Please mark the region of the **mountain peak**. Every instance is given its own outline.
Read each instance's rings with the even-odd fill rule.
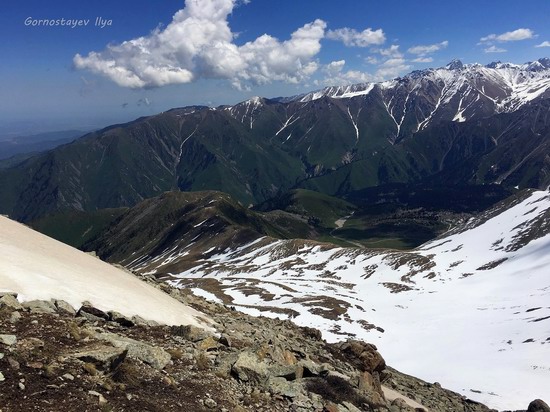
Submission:
[[[464,66],[464,64],[458,59],[453,59],[450,63],[445,66],[446,69],[451,70],[459,70],[463,68]]]

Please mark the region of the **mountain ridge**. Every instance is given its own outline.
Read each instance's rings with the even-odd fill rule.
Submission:
[[[29,221],[47,214],[69,209],[90,210],[130,206],[168,190],[219,190],[229,193],[245,205],[257,204],[290,189],[303,188],[340,196],[352,191],[388,183],[407,183],[440,178],[440,183],[482,184],[498,182],[507,186],[545,188],[550,184],[549,161],[546,156],[550,137],[550,70],[540,63],[541,69],[498,64],[493,68],[482,66],[430,69],[367,88],[343,98],[325,95],[306,101],[296,99],[286,102],[256,97],[232,106],[214,108],[195,106],[171,110],[122,125],[115,125],[86,135],[74,142],[0,171],[0,211],[22,221]]]

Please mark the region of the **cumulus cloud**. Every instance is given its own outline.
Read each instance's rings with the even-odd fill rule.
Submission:
[[[507,32],[500,34],[491,34],[480,39],[480,43],[505,42],[518,41],[535,38],[536,36],[533,30],[526,28],[521,28],[516,30]]]
[[[391,45],[389,48],[376,50],[379,54],[385,57],[393,57],[391,58],[403,57],[403,55],[399,50],[399,45]]]
[[[427,56],[447,47],[449,42],[446,40],[439,43],[428,45],[420,45],[414,46],[408,49],[408,53],[416,55],[423,57]]]
[[[325,74],[325,78],[320,82],[316,82],[317,85],[346,85],[350,84],[370,82],[374,80],[374,78],[371,74],[355,70],[344,71],[345,60],[341,60],[337,61],[333,61],[322,68],[322,70]]]
[[[507,52],[507,50],[503,48],[501,48],[497,47],[493,45],[489,47],[484,49],[484,52],[487,53],[502,53]]]
[[[368,28],[360,32],[346,27],[335,30],[329,30],[326,35],[327,38],[332,40],[341,41],[348,47],[368,47],[374,45],[380,45],[384,43],[386,39],[382,29],[375,30]]]
[[[537,48],[550,47],[550,41],[543,41],[543,42],[535,46]]]
[[[188,83],[201,78],[213,78],[228,79],[238,89],[250,84],[262,84],[277,80],[293,83],[297,83],[307,78],[317,70],[319,65],[315,58],[321,48],[320,40],[325,36],[326,23],[319,19],[305,25],[292,33],[289,40],[281,41],[267,34],[238,47],[234,42],[236,36],[230,29],[227,19],[239,0],[186,0],[185,7],[174,15],[171,23],[163,29],[157,28],[148,35],[108,46],[102,51],[93,51],[85,56],[78,54],[73,57],[75,68],[86,69],[109,78],[120,86],[132,88],[158,87],[170,84]]]
[[[388,59],[381,64],[375,74],[376,80],[384,80],[397,77],[407,71],[411,69],[411,65],[407,64],[407,61],[403,57],[399,56],[395,56]]]

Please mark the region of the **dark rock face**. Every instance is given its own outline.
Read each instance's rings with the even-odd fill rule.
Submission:
[[[528,407],[527,412],[550,412],[550,407],[545,402],[540,399],[536,399],[530,403]]]

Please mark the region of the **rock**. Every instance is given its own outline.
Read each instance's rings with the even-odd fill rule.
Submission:
[[[260,362],[258,358],[255,354],[248,352],[243,352],[238,355],[237,361],[233,364],[231,371],[242,381],[263,384],[267,381],[269,374],[267,366],[264,362]]]
[[[160,370],[164,369],[171,359],[170,354],[160,347],[150,345],[133,339],[120,336],[113,333],[109,333],[98,333],[94,336],[98,339],[105,341],[116,347],[128,350],[128,357],[138,359],[150,365],[154,368]]]
[[[135,316],[132,316],[131,320],[135,325],[148,326],[159,326],[159,323],[155,321],[145,319],[138,315],[133,315]]]
[[[385,403],[384,398],[384,393],[380,382],[377,375],[373,376],[370,372],[365,371],[360,374],[358,384],[358,389],[362,392],[371,400],[372,404],[379,406],[383,405]]]
[[[87,394],[98,397],[99,404],[102,405],[107,403],[107,401],[103,395],[96,391],[91,390],[87,392],[89,393]]]
[[[25,390],[25,386],[21,381],[20,383],[19,381],[18,386],[20,389],[21,390]]]
[[[205,339],[211,335],[205,329],[190,325],[181,326],[174,326],[170,329],[174,335],[183,337],[185,339],[192,342],[197,342]]]
[[[288,381],[283,377],[278,377],[270,376],[267,382],[267,388],[271,393],[281,395],[290,398],[294,398],[301,394],[304,392],[304,388],[300,381]]]
[[[66,380],[72,381],[76,378],[72,375],[73,374],[67,373],[63,375],[62,374],[62,378]]]
[[[322,374],[326,374],[329,370],[326,364],[319,364],[314,362],[309,359],[299,360],[299,364],[303,370],[303,376],[306,377],[318,376]]]
[[[124,315],[116,311],[110,311],[109,314],[111,320],[117,323],[122,326],[127,327],[133,327],[135,324],[133,320],[131,318]]]
[[[204,400],[204,405],[210,409],[213,409],[217,407],[217,402],[210,398],[208,398]]]
[[[308,327],[302,327],[299,329],[301,329],[304,335],[309,337],[315,340],[320,341],[322,338],[322,332],[319,330],[314,328]]]
[[[20,312],[18,311],[13,311],[11,314],[10,318],[10,322],[12,323],[16,323],[20,320],[22,316]]]
[[[83,317],[91,321],[102,321],[109,320],[109,315],[105,312],[95,307],[89,302],[84,302],[83,304],[76,314],[76,316]]]
[[[391,403],[390,407],[390,411],[395,412],[413,412],[416,410],[415,409],[408,405],[405,400],[400,398],[395,398]]]
[[[76,353],[70,356],[85,362],[92,363],[101,370],[108,371],[114,370],[126,357],[128,353],[128,350],[118,347],[103,347]]]
[[[20,363],[11,357],[8,357],[7,360],[10,367],[15,370],[19,370],[20,368]]]
[[[17,295],[8,294],[4,294],[0,299],[0,307],[5,306],[6,306],[15,310],[22,310],[23,306],[17,301],[16,297]]]
[[[23,301],[22,306],[27,309],[32,313],[45,313],[52,314],[56,313],[56,309],[57,309],[53,303],[49,301],[37,300],[32,301],[24,302]]]
[[[214,337],[210,336],[209,337],[199,342],[198,348],[201,350],[208,351],[214,349],[218,347],[218,342]]]
[[[349,402],[345,401],[341,403],[346,409],[347,411],[352,412],[361,412],[361,410],[356,407],[356,406]]]
[[[221,335],[218,341],[221,344],[227,347],[231,347],[232,346],[231,341],[229,337],[225,335]]]
[[[1,371],[0,373],[0,382],[6,381],[5,380],[5,378],[3,374],[2,373]]]
[[[15,335],[1,334],[0,335],[0,343],[5,345],[9,346],[13,345],[17,343],[17,338]]]
[[[275,377],[281,377],[287,380],[294,380],[299,379],[303,377],[303,369],[301,365],[286,365],[276,364],[268,367],[269,375]]]
[[[377,350],[376,346],[371,344],[356,340],[350,339],[341,343],[335,344],[335,346],[350,358],[350,359],[360,370],[370,372],[380,372],[385,369],[386,365],[384,359]]]
[[[76,310],[67,302],[63,300],[55,300],[54,305],[56,306],[58,313],[64,314],[72,316],[76,316]]]
[[[527,412],[550,412],[550,408],[545,402],[540,399],[536,399],[530,403],[528,407]]]

